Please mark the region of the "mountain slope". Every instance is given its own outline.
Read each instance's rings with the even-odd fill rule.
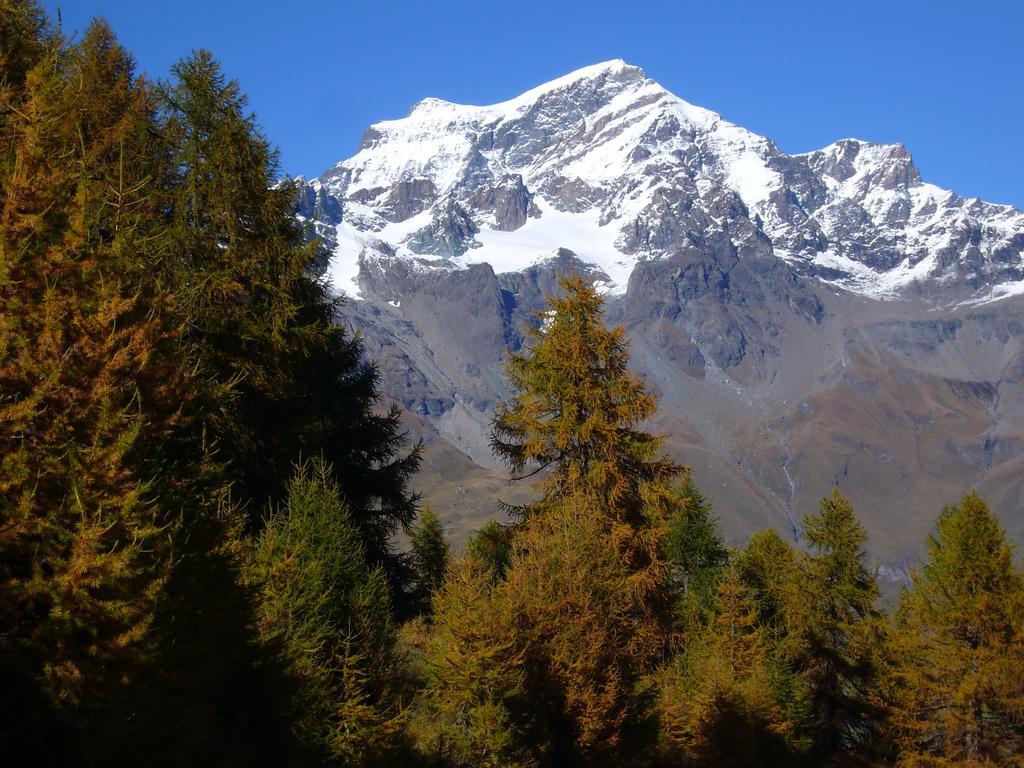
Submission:
[[[299,180],[300,213],[335,250],[327,272],[337,288],[351,296],[345,317],[360,328],[382,366],[387,391],[430,430],[479,464],[490,465],[485,433],[494,404],[505,395],[502,362],[562,270],[586,271],[608,291],[610,319],[626,324],[634,343],[634,364],[662,394],[662,420],[676,453],[691,463],[736,539],[766,524],[796,533],[799,519],[834,482],[848,491],[866,519],[876,554],[895,569],[911,554],[942,503],[974,484],[988,489],[1014,530],[1020,531],[1021,475],[1009,468],[1020,463],[1022,426],[1021,313],[1024,289],[1024,214],[1012,208],[963,198],[924,182],[905,149],[847,139],[815,152],[788,156],[769,141],[673,95],[633,67],[616,60],[580,70],[498,105],[478,107],[425,99],[404,118],[370,126],[356,154],[312,181]]]

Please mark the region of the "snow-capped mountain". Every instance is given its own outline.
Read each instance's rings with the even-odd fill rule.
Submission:
[[[299,213],[333,249],[327,276],[348,297],[343,319],[358,327],[380,367],[385,389],[431,446],[420,483],[455,532],[468,530],[495,511],[494,496],[509,497],[491,463],[486,435],[494,405],[507,394],[503,365],[562,270],[587,273],[607,291],[609,320],[625,326],[633,343],[633,364],[661,396],[659,428],[671,435],[670,449],[690,464],[735,540],[768,525],[797,534],[800,518],[835,484],[851,496],[871,534],[872,551],[897,574],[942,506],[973,485],[988,496],[1018,539],[1024,540],[1024,267],[1024,214],[1011,207],[963,198],[924,182],[905,148],[849,139],[797,156],[707,110],[687,103],[620,60],[577,71],[501,103],[481,108],[425,98],[403,119],[375,123],[366,131],[357,153],[313,180],[298,179]]]
[[[518,272],[564,246],[605,274],[610,292],[621,295],[637,262],[665,256],[684,243],[698,244],[716,233],[726,233],[739,245],[751,238],[767,238],[777,256],[792,263],[797,271],[864,295],[888,299],[916,291],[943,300],[985,302],[1024,291],[1024,214],[1012,208],[963,198],[924,182],[907,151],[901,145],[879,145],[848,139],[811,153],[787,156],[770,141],[671,94],[637,68],[617,60],[582,69],[499,104],[480,108],[428,98],[417,104],[406,118],[374,124],[365,134],[358,153],[308,185],[304,214],[318,220],[337,245],[330,272],[339,288],[358,297],[360,263],[400,258],[425,269],[448,269],[486,262],[499,272]]]

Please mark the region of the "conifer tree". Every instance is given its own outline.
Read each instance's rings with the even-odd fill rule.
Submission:
[[[217,453],[235,480],[234,494],[254,512],[281,496],[290,476],[292,463],[301,457],[322,456],[333,467],[350,513],[362,531],[368,560],[385,564],[398,596],[411,576],[389,542],[398,527],[408,528],[415,516],[416,498],[405,485],[419,463],[419,449],[397,456],[405,441],[397,409],[378,412],[379,373],[363,356],[362,342],[335,321],[337,302],[314,273],[323,255],[317,241],[308,242],[294,215],[294,191],[286,184],[275,185],[276,155],[259,131],[236,82],[226,80],[217,62],[202,50],[173,67],[173,81],[163,88],[164,118],[180,172],[173,204],[174,230],[179,258],[167,275],[187,329],[186,340],[191,356],[214,395],[213,406],[206,410],[207,427]]]
[[[437,515],[429,505],[422,510],[410,536],[411,557],[415,576],[415,600],[421,612],[429,612],[432,596],[442,584],[449,564],[450,554],[449,547],[444,537],[444,530]]]
[[[509,384],[515,395],[510,402],[499,405],[494,421],[491,442],[493,453],[520,477],[529,466],[531,474],[547,471],[543,484],[546,499],[560,498],[582,490],[599,497],[604,504],[637,525],[644,505],[641,496],[644,483],[669,483],[682,473],[682,467],[658,456],[664,440],[637,427],[655,414],[655,398],[645,390],[643,382],[628,371],[628,345],[622,328],[605,329],[602,296],[578,274],[559,278],[562,295],[549,297],[549,311],[540,314],[541,327],[526,327],[527,351],[511,356],[508,366]]]
[[[59,43],[55,38],[45,13],[35,0],[0,0],[0,185],[9,182],[17,139],[17,132],[8,127],[10,119],[17,115],[26,96],[25,89],[27,75],[42,59],[50,48]]]
[[[599,765],[641,762],[649,746],[636,737],[645,732],[651,715],[649,698],[642,694],[646,677],[662,659],[666,640],[666,626],[650,613],[634,589],[630,571],[612,546],[607,533],[609,524],[592,500],[577,496],[558,501],[525,522],[514,538],[514,551],[505,579],[497,588],[507,596],[505,604],[521,628],[528,672],[528,691],[532,709],[543,716],[544,732],[550,735],[552,760],[557,764]]]
[[[668,519],[683,499],[674,483],[687,470],[660,455],[663,439],[641,429],[642,423],[654,415],[655,399],[627,368],[628,348],[622,328],[606,329],[601,295],[578,275],[560,278],[561,296],[549,298],[550,310],[541,314],[541,328],[528,329],[527,349],[511,358],[508,371],[514,398],[497,409],[492,435],[492,450],[518,477],[544,472],[542,500],[528,508],[512,539],[513,554],[500,589],[506,592],[526,640],[529,695],[551,739],[552,760],[585,765],[643,758],[647,747],[630,739],[642,732],[652,713],[641,681],[660,663],[673,641],[672,598],[664,552]]]
[[[247,578],[259,592],[259,628],[265,645],[281,654],[283,664],[298,680],[298,689],[291,706],[291,717],[311,750],[340,765],[387,765],[397,752],[402,723],[394,688],[397,674],[388,590],[382,571],[367,564],[359,532],[343,505],[330,468],[318,461],[300,468],[292,482],[283,507],[269,519],[255,546]]]
[[[465,768],[509,766],[525,767],[537,764],[535,754],[543,752],[543,744],[528,735],[531,727],[525,688],[524,654],[517,625],[505,602],[505,592],[494,587],[490,571],[468,553],[448,570],[448,577],[434,599],[434,630],[428,644],[424,687],[414,709],[410,731],[420,753],[429,764]]]
[[[672,583],[679,595],[676,611],[684,631],[693,632],[709,618],[713,610],[715,587],[728,562],[729,553],[722,542],[710,505],[697,488],[691,477],[687,476],[680,490],[682,499],[669,521],[666,542],[666,557],[669,564]]]
[[[969,491],[959,503],[944,509],[928,542],[928,558],[913,576],[913,584],[903,595],[897,616],[889,728],[900,766],[970,766],[1018,764],[1024,757],[1024,579],[1014,563],[1014,549],[995,516],[977,494]]]
[[[0,231],[0,510],[0,651],[8,682],[3,693],[29,701],[33,693],[73,722],[79,709],[107,705],[131,676],[145,645],[153,607],[166,572],[168,534],[178,512],[168,502],[181,494],[181,476],[161,450],[189,408],[191,389],[186,365],[176,349],[180,332],[163,289],[147,277],[165,255],[159,229],[165,199],[166,157],[154,127],[154,108],[149,87],[134,76],[132,60],[103,22],[94,23],[73,47],[54,37],[31,45],[12,44],[9,24],[42,34],[34,6],[16,5],[12,16],[4,18],[4,99],[21,88],[18,109],[3,112],[4,137],[12,162],[5,163]],[[16,710],[32,717],[30,704]],[[28,68],[40,47],[46,51]]]
[[[479,562],[492,573],[496,580],[504,577],[507,571],[512,552],[512,538],[514,533],[513,529],[505,527],[494,520],[490,520],[471,536],[467,544],[467,550]]]
[[[659,679],[659,710],[666,763],[673,764],[681,757],[687,766],[789,766],[799,763],[809,744],[804,733],[807,705],[801,680],[776,659],[770,638],[761,623],[757,603],[735,568],[728,569],[717,586],[715,615],[681,657]]]
[[[784,640],[789,633],[800,598],[799,591],[799,575],[796,551],[771,528],[754,535],[736,557],[735,564],[739,577],[751,593],[759,612],[759,622],[766,630],[773,642],[778,643]]]
[[[822,500],[818,514],[807,516],[804,522],[809,551],[799,562],[800,574],[791,627],[787,639],[791,660],[805,676],[809,687],[810,722],[813,758],[820,763],[846,764],[866,757],[879,714],[877,651],[882,642],[880,613],[876,606],[878,591],[875,573],[867,566],[863,546],[866,536],[848,500],[837,490]]]
[[[510,358],[507,371],[514,399],[498,406],[493,425],[491,443],[493,452],[518,477],[546,472],[542,484],[545,504],[572,497],[586,497],[607,525],[609,541],[623,559],[635,592],[655,611],[667,612],[668,595],[663,547],[668,518],[680,501],[673,482],[686,472],[685,468],[660,455],[664,439],[639,427],[656,412],[655,398],[627,368],[629,352],[623,328],[606,329],[601,295],[578,274],[559,278],[562,295],[549,297],[549,311],[540,314],[541,328],[527,327],[527,350]]]

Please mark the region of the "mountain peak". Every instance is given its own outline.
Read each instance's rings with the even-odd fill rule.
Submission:
[[[406,118],[376,123],[366,131],[358,153],[322,176],[323,188],[348,211],[335,239],[346,244],[335,263],[344,265],[344,289],[355,294],[360,249],[383,242],[387,253],[430,268],[451,269],[487,261],[496,271],[517,272],[560,248],[567,248],[608,275],[610,292],[624,293],[633,269],[640,262],[667,258],[685,246],[721,239],[755,250],[763,246],[801,272],[852,292],[882,299],[928,291],[948,302],[953,281],[960,287],[955,300],[973,299],[992,288],[991,298],[1024,291],[1024,215],[1014,209],[967,201],[923,181],[906,147],[845,138],[814,152],[789,156],[769,140],[677,97],[620,58],[580,68],[503,102],[486,106],[462,105],[436,98],[423,99]]]
[[[649,82],[642,68],[628,64],[621,59],[612,59],[597,64],[586,66],[530,89],[508,100],[490,105],[473,105],[457,103],[434,97],[426,97],[414,105],[407,118],[420,118],[445,117],[457,115],[476,116],[488,114],[509,115],[527,108],[547,94],[578,87],[584,82],[601,80],[624,84]]]

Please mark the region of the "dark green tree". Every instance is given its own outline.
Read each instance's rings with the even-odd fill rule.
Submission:
[[[680,490],[681,501],[669,521],[666,542],[666,558],[669,564],[670,577],[678,595],[676,611],[684,632],[693,632],[709,619],[714,609],[714,596],[717,583],[728,563],[729,553],[723,544],[711,506],[697,488],[688,474]]]
[[[258,538],[246,576],[259,594],[259,629],[264,642],[298,680],[298,690],[291,701],[290,715],[310,750],[335,765],[388,765],[399,748],[402,723],[395,688],[397,671],[389,592],[382,569],[366,562],[360,533],[344,506],[331,469],[318,460],[299,469],[281,509],[271,516]]]
[[[444,580],[450,559],[450,549],[444,537],[444,529],[437,515],[429,505],[422,510],[410,535],[411,559],[415,574],[414,601],[421,613],[430,612],[432,595],[439,589]]]
[[[471,536],[467,544],[467,551],[471,553],[476,561],[482,564],[486,569],[492,573],[495,579],[501,579],[506,574],[512,553],[512,541],[514,530],[501,524],[494,520],[490,520]]]
[[[179,257],[167,274],[187,329],[186,346],[214,398],[206,414],[207,434],[235,482],[233,494],[254,512],[284,494],[293,462],[302,457],[321,456],[333,467],[349,512],[362,531],[368,560],[384,563],[399,593],[410,577],[389,541],[399,527],[407,528],[415,518],[416,498],[405,485],[419,464],[419,448],[399,457],[405,438],[396,408],[380,412],[378,370],[364,358],[361,340],[336,322],[337,301],[314,272],[323,254],[317,241],[308,242],[294,215],[294,191],[287,185],[275,185],[276,155],[258,129],[236,82],[227,80],[210,54],[201,51],[175,65],[172,82],[163,87],[165,130],[172,140],[179,177],[173,202],[174,233]]]

